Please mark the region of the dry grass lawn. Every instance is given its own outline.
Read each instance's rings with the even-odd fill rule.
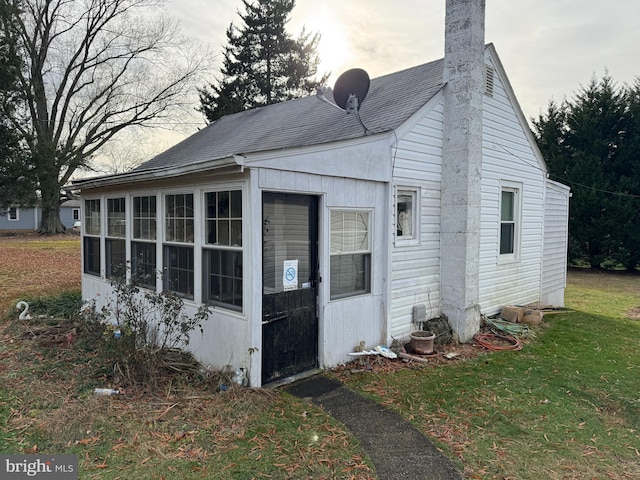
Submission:
[[[52,294],[71,289],[79,289],[81,280],[80,239],[78,235],[72,234],[53,236],[42,236],[35,234],[22,234],[14,236],[0,235],[0,312],[4,313],[9,308],[15,305],[16,301],[26,296],[34,297],[46,294]]]

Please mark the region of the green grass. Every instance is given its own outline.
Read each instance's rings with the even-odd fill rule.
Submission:
[[[483,353],[473,359],[402,369],[375,369],[371,373],[342,374],[349,386],[396,410],[433,438],[440,448],[456,462],[467,478],[496,479],[527,479],[640,478],[640,394],[637,387],[640,376],[640,321],[626,317],[640,304],[640,277],[621,274],[571,272],[566,298],[570,311],[545,317],[545,325],[537,330],[536,340],[527,342],[522,351]],[[82,333],[72,346],[29,340],[24,323],[6,319],[0,326],[0,453],[48,452],[78,454],[82,479],[143,479],[178,478],[246,479],[257,478],[291,479],[376,478],[357,440],[325,413],[311,405],[283,393],[249,389],[218,393],[209,385],[194,386],[177,381],[159,396],[135,390],[119,397],[95,397],[93,387],[109,386],[109,370],[89,333]],[[44,301],[48,305],[72,305],[74,296]],[[50,324],[50,320],[34,320],[30,328]]]
[[[496,352],[450,367],[429,367],[392,374],[370,374],[349,377],[349,386],[390,405],[436,439],[441,447],[464,468],[466,476],[473,478],[640,478],[640,394],[637,389],[640,376],[640,322],[624,318],[625,312],[640,304],[638,293],[640,278],[608,274],[605,278],[576,278],[567,291],[567,305],[581,310],[547,316],[535,342],[528,343],[521,352]]]

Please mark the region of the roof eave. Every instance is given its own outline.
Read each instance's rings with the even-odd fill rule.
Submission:
[[[103,177],[95,177],[87,179],[79,179],[73,181],[64,188],[72,191],[79,190],[139,183],[161,178],[163,179],[182,176],[199,171],[203,171],[216,170],[228,167],[237,167],[238,172],[242,171],[244,167],[240,156],[235,155],[227,157],[203,162],[198,162],[183,166],[165,167],[148,170],[139,172],[135,171]]]

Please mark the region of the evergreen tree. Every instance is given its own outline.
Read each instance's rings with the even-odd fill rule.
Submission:
[[[632,101],[635,97],[627,88],[617,89],[610,76],[606,75],[600,81],[593,78],[588,85],[580,90],[573,101],[565,101],[559,106],[551,102],[546,113],[533,121],[537,141],[553,177],[570,185],[573,193],[569,222],[569,261],[585,260],[594,268],[600,268],[604,262],[616,261],[632,271],[639,261],[640,229],[638,210],[638,198],[633,197],[638,188],[640,160],[637,156],[638,148],[638,114],[633,114]]]
[[[20,102],[19,74],[21,67],[21,61],[16,52],[16,46],[12,37],[5,34],[6,29],[2,28],[0,32],[0,211],[4,211],[12,206],[34,206],[36,199],[36,186],[34,170],[25,149],[19,133],[15,126],[15,122],[19,122],[17,106]],[[0,18],[6,18],[6,14],[12,7],[0,1]]]
[[[257,0],[253,3],[248,0],[243,0],[245,14],[238,13],[243,23],[237,28],[232,22],[226,33],[228,44],[225,48],[223,65],[221,69],[222,79],[199,90],[201,104],[199,109],[211,123],[222,116],[299,97],[314,91],[328,79],[326,74],[319,80],[314,80],[319,62],[317,48],[320,37],[318,33],[312,35],[303,30],[298,39],[294,39],[286,32],[285,28],[296,0]]]

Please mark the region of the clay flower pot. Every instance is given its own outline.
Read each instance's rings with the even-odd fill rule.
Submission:
[[[413,350],[417,353],[423,355],[428,355],[433,353],[434,347],[433,349],[434,344],[435,334],[430,331],[417,331],[410,334],[410,345]]]

